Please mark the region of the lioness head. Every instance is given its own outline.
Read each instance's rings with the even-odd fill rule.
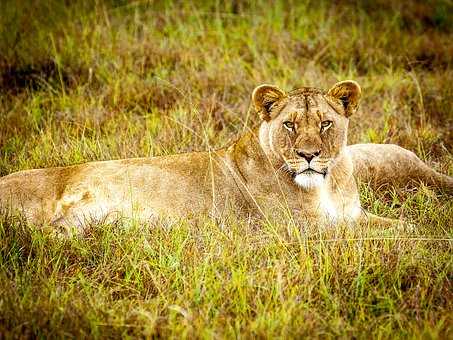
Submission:
[[[327,92],[314,88],[300,88],[287,93],[276,86],[266,84],[259,86],[253,91],[252,98],[256,110],[260,115],[263,121],[260,128],[260,142],[265,152],[274,159],[281,161],[282,169],[290,173],[298,185],[307,188],[318,186],[322,184],[330,169],[346,145],[347,139],[348,117],[356,111],[361,93],[360,87],[355,81],[348,80],[337,83]]]

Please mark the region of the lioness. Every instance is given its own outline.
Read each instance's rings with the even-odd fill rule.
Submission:
[[[428,167],[413,153],[395,145],[363,144],[347,146],[348,117],[356,111],[361,94],[360,86],[354,81],[348,80],[337,83],[328,91],[305,87],[287,93],[274,85],[261,85],[254,89],[252,96],[253,103],[262,120],[258,128],[242,135],[238,140],[228,147],[213,152],[198,152],[159,157],[103,161],[65,167],[22,171],[0,178],[0,202],[2,207],[21,211],[29,222],[81,227],[90,219],[129,217],[145,221],[158,217],[180,217],[202,213],[220,213],[228,208],[239,214],[271,214],[278,208],[285,208],[300,220],[332,224],[369,220],[390,223],[389,219],[383,219],[366,212],[361,208],[356,180],[380,184],[388,183],[405,184],[412,180],[419,181],[449,190],[453,190],[453,179]]]

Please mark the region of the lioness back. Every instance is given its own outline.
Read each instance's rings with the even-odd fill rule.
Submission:
[[[0,178],[1,203],[4,207],[8,206],[21,211],[31,221],[39,223],[57,221],[63,219],[70,223],[79,224],[77,220],[91,218],[97,220],[107,217],[133,216],[150,217],[164,215],[186,215],[188,211],[206,212],[213,200],[212,186],[225,189],[217,194],[231,195],[234,190],[225,190],[228,186],[228,180],[222,167],[223,159],[214,153],[199,152],[160,157],[131,159],[95,162],[66,167],[22,171]]]
[[[355,144],[347,147],[348,151],[352,157],[354,164],[354,175],[359,181],[371,184],[375,189],[385,185],[389,185],[402,187],[412,184],[416,185],[420,182],[445,190],[448,192],[453,192],[453,179],[432,169],[419,159],[416,154],[395,144]]]
[[[27,170],[14,173],[0,178],[0,206],[1,210],[20,210],[29,221],[40,222],[47,220],[49,216],[54,209],[56,200],[62,195],[66,181],[74,172],[77,172],[77,166],[65,167],[67,168],[60,167],[56,168]]]

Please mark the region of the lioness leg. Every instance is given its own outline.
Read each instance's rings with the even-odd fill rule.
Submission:
[[[379,226],[385,229],[394,229],[401,230],[410,231],[414,230],[414,225],[408,222],[403,220],[383,217],[381,217],[365,211],[363,211],[359,219],[359,222],[364,223],[370,224],[374,226]]]
[[[390,144],[355,144],[347,147],[353,159],[354,165],[354,176],[361,182],[367,182],[371,184],[373,188],[378,188],[384,185],[393,185],[399,187],[405,187],[410,184],[415,185],[420,182],[445,190],[450,193],[453,193],[453,178],[438,172],[431,168],[422,161],[412,152],[396,145]]]
[[[378,216],[371,213],[367,212],[364,211],[361,216],[360,218],[360,222],[370,223],[372,224],[376,224],[383,227],[395,227],[401,225],[401,221],[397,219],[395,219],[383,217]]]

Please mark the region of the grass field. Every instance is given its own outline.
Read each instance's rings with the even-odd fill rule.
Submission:
[[[232,141],[248,126],[257,126],[259,120],[252,112],[247,120],[252,89],[262,83],[273,83],[288,90],[302,85],[328,88],[338,80],[355,79],[363,86],[363,100],[358,113],[351,118],[349,144],[360,142],[396,143],[413,151],[437,170],[453,175],[453,48],[452,1],[405,2],[391,1],[283,2],[177,3],[136,1],[97,2],[27,1],[1,1],[0,14],[0,176],[23,169],[75,164],[87,161],[168,154],[220,147]],[[417,226],[415,232],[385,231],[375,228],[324,230],[313,226],[301,232],[289,222],[252,223],[235,219],[216,221],[206,218],[169,225],[114,224],[91,226],[82,238],[57,239],[15,218],[0,218],[0,337],[81,337],[266,338],[334,337],[349,338],[452,338],[453,328],[452,197],[427,188],[373,192],[362,186],[362,202],[367,209],[382,216],[407,218]]]

